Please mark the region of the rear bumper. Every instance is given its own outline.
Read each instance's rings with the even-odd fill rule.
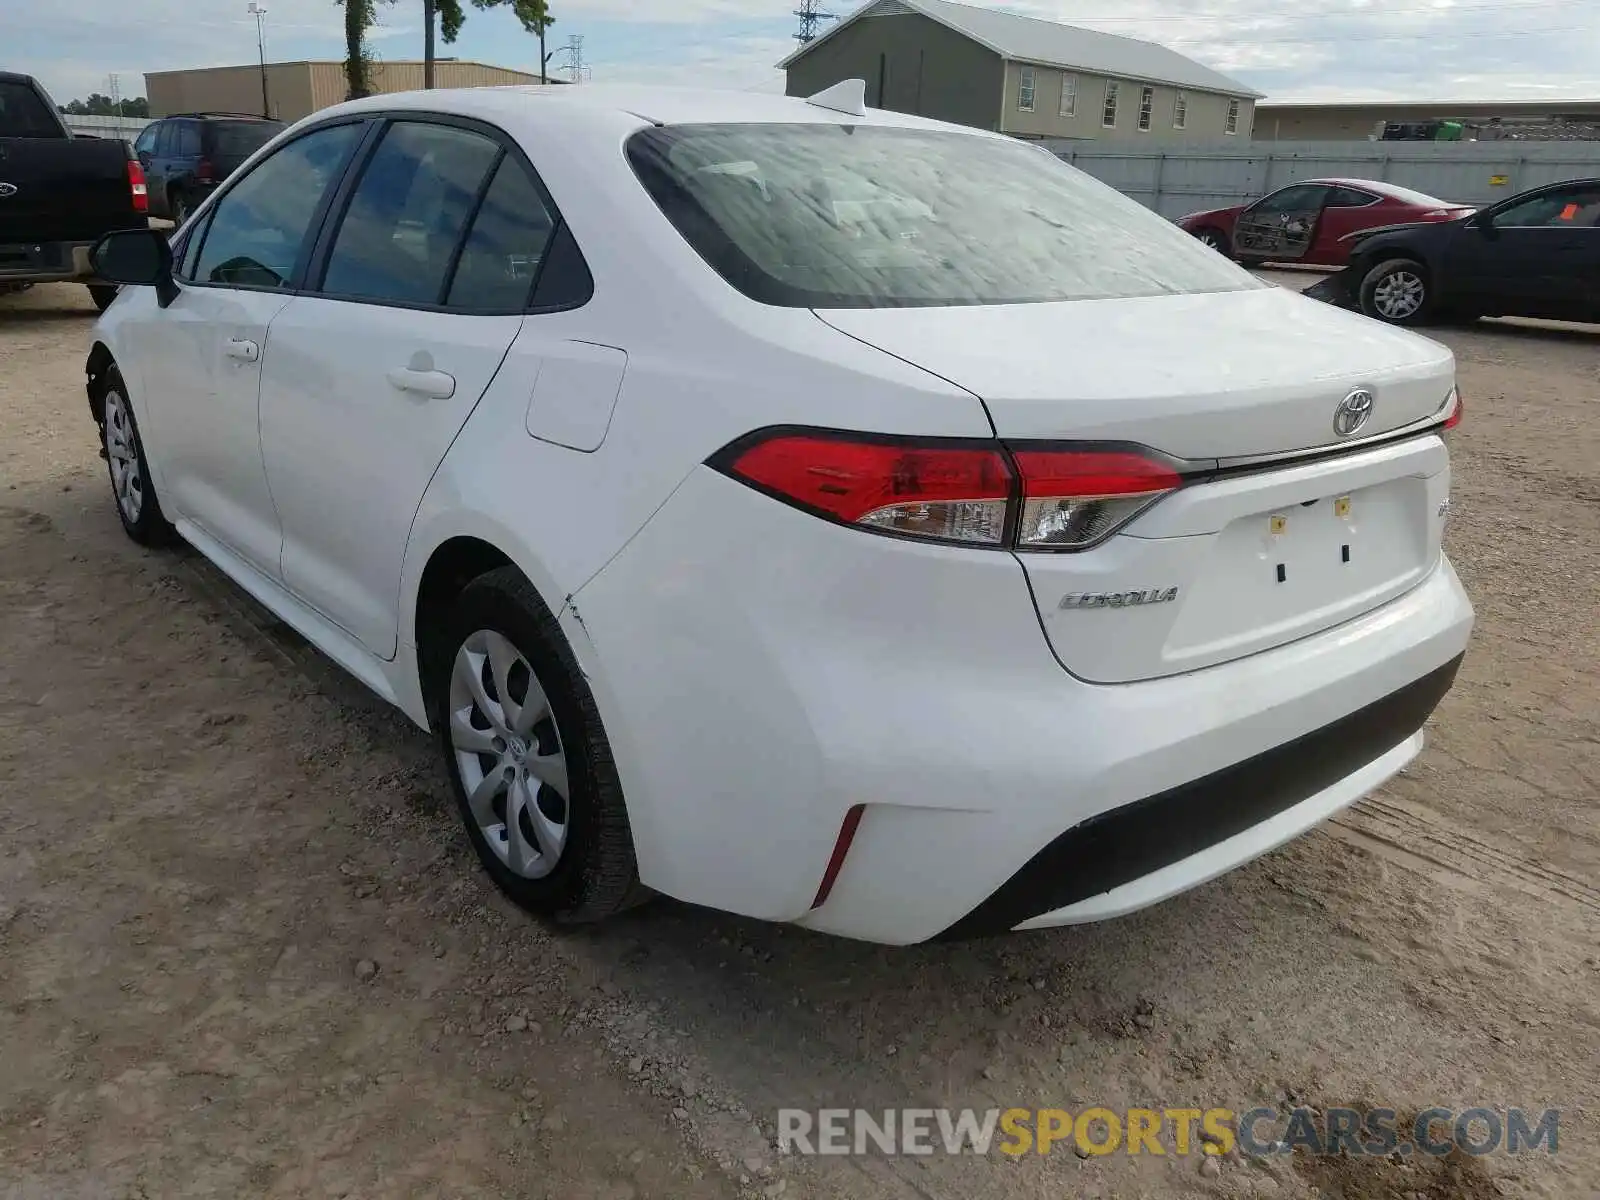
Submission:
[[[94,242],[0,243],[0,282],[44,282],[86,279],[94,275],[89,260],[89,252]]]
[[[1192,886],[1293,837],[1376,786],[1421,750],[1421,727],[1453,683],[1462,655],[1416,681],[1330,724],[1206,776],[1088,819],[1058,836],[978,906],[940,935],[945,941],[1007,930],[1097,919],[1133,910]],[[1268,843],[1248,835],[1273,825]],[[1368,778],[1378,763],[1385,767],[1377,778]],[[1237,856],[1222,847],[1236,842]]]
[[[1421,749],[1420,724],[1447,686],[1472,630],[1473,611],[1447,559],[1407,594],[1339,627],[1226,664],[1135,684],[1089,684],[1063,671],[1046,644],[1021,565],[1014,556],[898,541],[826,524],[705,469],[694,474],[619,556],[573,598],[584,661],[622,778],[644,883],[682,900],[847,936],[898,944],[991,930],[1110,917],[1198,884],[1281,843],[1377,786]],[[812,907],[847,813],[865,808],[827,901]]]

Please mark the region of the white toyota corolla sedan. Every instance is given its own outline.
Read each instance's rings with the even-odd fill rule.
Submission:
[[[1294,837],[1378,786],[1420,751],[1424,721],[1452,684],[1474,615],[1440,543],[1450,500],[1445,434],[1461,416],[1451,353],[1435,343],[1259,282],[1154,214],[1026,143],[862,106],[859,82],[808,99],[658,90],[484,89],[379,96],[317,112],[267,145],[173,235],[114,233],[96,249],[98,267],[125,288],[98,325],[86,373],[122,524],[142,544],[175,532],[349,672],[437,736],[470,838],[493,880],[527,909],[569,921],[603,918],[652,891],[741,914],[890,944],[1089,921],[1132,911],[1210,879]]]

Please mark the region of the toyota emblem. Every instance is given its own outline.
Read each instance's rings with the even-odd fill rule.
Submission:
[[[1336,407],[1333,419],[1333,429],[1339,437],[1348,437],[1354,435],[1366,425],[1372,414],[1375,398],[1372,392],[1363,388],[1357,388],[1349,393]]]

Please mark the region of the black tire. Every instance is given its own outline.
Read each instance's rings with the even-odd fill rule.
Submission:
[[[118,286],[113,284],[90,284],[86,285],[92,301],[99,312],[105,312],[116,298],[119,292]]]
[[[639,883],[630,825],[612,755],[593,696],[558,624],[537,592],[515,568],[505,567],[478,577],[462,590],[442,628],[424,645],[426,700],[461,816],[477,856],[496,885],[522,909],[564,923],[586,923],[606,919],[650,895]],[[553,870],[542,878],[528,878],[511,870],[491,848],[471,809],[450,729],[451,687],[457,653],[474,634],[487,630],[503,635],[527,661],[549,701],[561,752],[565,755],[569,793],[564,808],[567,836]]]
[[[1365,315],[1387,323],[1408,326],[1423,324],[1431,317],[1435,306],[1431,277],[1425,265],[1413,259],[1396,257],[1384,260],[1371,267],[1363,278],[1358,293],[1360,308]]]
[[[101,454],[106,459],[116,511],[127,535],[139,545],[156,546],[170,541],[174,532],[161,507],[131,403],[119,370],[114,366],[107,369],[95,411],[101,438]],[[140,497],[136,509],[125,499],[119,479],[119,467],[129,462],[136,463]]]

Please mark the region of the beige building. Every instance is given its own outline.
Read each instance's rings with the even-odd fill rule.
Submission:
[[[256,64],[148,73],[144,77],[152,118],[187,112],[225,112],[259,114],[263,112],[262,68]],[[267,116],[291,122],[346,99],[347,85],[342,60],[266,63]],[[435,62],[435,86],[439,88],[538,84],[539,75],[470,61],[438,58]],[[422,89],[424,65],[419,59],[372,63],[370,80],[376,93],[389,93]]]
[[[1160,44],[942,0],[873,0],[779,64],[787,73],[787,94],[804,97],[850,77],[865,80],[870,105],[1031,138],[1114,139],[1162,144],[1249,140],[1260,93]]]

